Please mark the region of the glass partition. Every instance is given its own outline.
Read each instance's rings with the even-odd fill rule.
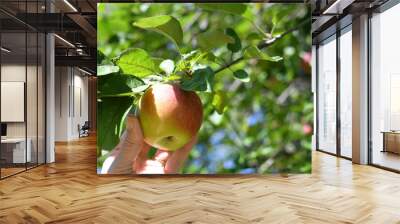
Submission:
[[[44,33],[38,33],[38,58],[37,73],[38,71],[37,78],[37,124],[37,161],[39,165],[45,163],[46,154],[45,147],[45,91],[46,86],[45,83],[45,69],[46,61],[45,63],[46,57],[45,47],[46,41]]]
[[[44,67],[46,55],[45,50],[45,35],[39,31],[18,19],[26,13],[38,13],[43,11],[43,7],[44,1],[0,1],[0,9],[0,45],[1,49],[0,66],[0,88],[1,92],[0,103],[1,136],[0,153],[0,177],[1,179],[36,166],[45,162],[45,71]],[[11,14],[8,10],[14,10]]]
[[[37,103],[38,94],[38,90],[37,86],[38,82],[38,65],[37,67],[38,59],[38,50],[37,46],[38,36],[36,32],[28,31],[27,36],[27,47],[28,57],[27,66],[27,96],[26,100],[27,108],[26,106],[27,116],[27,141],[28,143],[27,150],[30,151],[30,161],[28,161],[27,166],[29,168],[37,165],[37,161],[38,153],[37,154],[38,146],[37,136],[38,118],[37,120],[38,114],[37,108],[38,102]]]
[[[324,151],[331,153],[336,153],[336,83],[336,37],[335,35],[319,45],[318,50],[318,95],[318,149]]]
[[[2,56],[1,57],[1,107],[0,105],[1,114],[2,134],[1,145],[2,171],[1,169],[2,178],[25,170],[27,165],[31,160],[31,152],[29,149],[30,143],[27,144],[26,106],[27,74],[27,65],[26,67],[27,53],[26,42],[27,40],[25,31],[2,32],[1,37]]]
[[[400,4],[399,4],[381,13],[373,15],[371,19],[371,84],[370,113],[371,127],[370,134],[372,143],[371,156],[371,162],[376,165],[400,171],[400,102],[399,98],[400,92],[400,64],[398,58],[398,52],[400,52],[400,44],[399,46],[400,30],[395,28],[400,20]]]
[[[27,125],[27,140],[31,148],[31,162],[26,166],[33,167],[44,162],[44,138],[43,140],[44,132],[44,118],[43,120],[44,112],[44,89],[45,87],[43,83],[43,67],[45,63],[45,55],[44,48],[45,40],[44,34],[32,28],[27,27],[27,50],[28,54],[27,67]],[[45,1],[34,1],[32,2],[27,2],[27,6],[26,11],[29,13],[43,13],[44,11]],[[36,16],[32,18],[37,20],[40,18]],[[37,23],[40,21],[35,21],[33,22]]]

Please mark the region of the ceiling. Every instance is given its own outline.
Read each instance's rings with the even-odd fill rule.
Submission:
[[[341,28],[351,23],[353,17],[366,12],[373,10],[378,7],[387,2],[389,0],[311,0],[312,16],[312,27],[313,43],[317,43],[319,39],[323,39],[327,36],[331,35],[332,32],[336,32],[336,29]]]
[[[77,66],[88,71],[94,75],[96,71],[96,60],[97,20],[96,16],[97,0],[0,0],[0,15],[1,29],[4,37],[8,43],[7,47],[12,48],[15,55],[20,54],[27,55],[24,51],[25,43],[25,35],[18,35],[18,33],[29,31],[42,33],[47,32],[58,34],[55,37],[55,43],[56,65],[62,65]],[[29,44],[27,48],[28,54],[37,47]]]

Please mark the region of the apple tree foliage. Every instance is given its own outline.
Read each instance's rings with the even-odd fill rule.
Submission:
[[[183,169],[182,173],[248,173],[309,172],[311,168],[311,130],[313,118],[313,111],[309,54],[311,49],[310,22],[311,14],[306,4],[231,3],[165,4],[144,3],[114,4],[99,4],[98,13],[98,55],[97,59],[98,91],[98,163],[100,167],[108,152],[115,147],[124,128],[124,119],[127,113],[135,108],[140,97],[148,87],[155,83],[179,83],[182,89],[196,92],[201,97],[204,108],[204,118],[198,141]]]

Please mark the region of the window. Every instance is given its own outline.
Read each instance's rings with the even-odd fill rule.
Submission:
[[[352,158],[352,38],[351,25],[341,31],[340,42],[340,154],[345,157]]]
[[[318,52],[318,100],[318,149],[324,151],[332,153],[336,153],[336,74],[336,36],[334,35],[323,43],[319,45]]]
[[[400,4],[399,4],[381,13],[373,15],[371,19],[371,79],[370,108],[371,132],[372,149],[371,158],[373,164],[397,170],[400,170],[400,102],[399,98],[400,94],[400,64],[398,58],[398,52],[400,52],[400,44],[399,46],[400,32],[397,28],[400,20]]]

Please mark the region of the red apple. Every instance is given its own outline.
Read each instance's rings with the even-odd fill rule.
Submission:
[[[301,59],[302,57],[301,63],[301,67],[302,65],[303,71],[307,74],[311,74],[311,70],[312,56],[311,52],[306,52],[302,54]]]
[[[161,150],[174,151],[182,147],[190,141],[197,133],[202,123],[203,111],[202,104],[198,95],[194,92],[182,90],[177,84],[156,84],[149,88],[140,99],[139,108],[139,118],[144,136],[144,141],[148,144]]]
[[[313,130],[312,126],[309,124],[303,124],[303,133],[309,135],[307,134],[311,134]]]

